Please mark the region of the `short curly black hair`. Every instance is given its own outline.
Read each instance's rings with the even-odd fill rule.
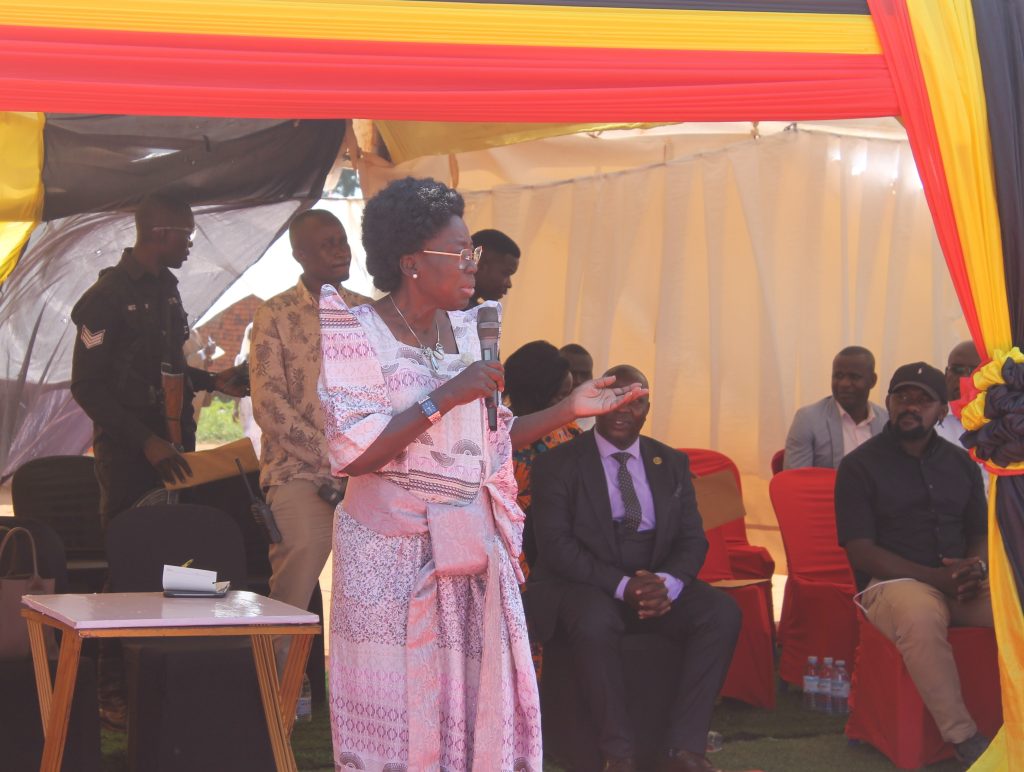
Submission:
[[[376,287],[383,292],[391,292],[398,288],[401,282],[400,257],[421,250],[424,243],[449,224],[452,217],[462,217],[464,210],[464,200],[458,192],[435,180],[407,177],[393,182],[367,202],[362,216],[362,241],[366,255],[366,266]]]
[[[569,362],[561,356],[557,348],[546,340],[536,340],[523,345],[509,356],[504,363],[505,377],[505,394],[508,398],[510,408],[515,416],[527,415],[547,408],[564,382],[570,367]]]

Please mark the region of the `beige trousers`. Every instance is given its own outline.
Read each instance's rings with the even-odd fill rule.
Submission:
[[[296,479],[269,488],[266,498],[282,536],[281,542],[269,545],[269,559],[271,566],[270,597],[303,609],[308,607],[312,593],[331,551],[334,508],[317,495],[318,486],[310,480]],[[279,671],[283,666],[291,636],[277,636],[274,642]]]
[[[906,667],[924,703],[934,719],[943,739],[954,744],[967,740],[976,733],[977,727],[964,705],[959,678],[947,632],[949,625],[960,626],[993,627],[993,615],[989,593],[987,588],[973,600],[962,603],[948,597],[930,585],[907,579],[888,583],[871,582],[861,599],[870,621],[897,646],[901,653]]]

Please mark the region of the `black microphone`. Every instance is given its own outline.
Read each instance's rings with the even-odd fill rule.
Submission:
[[[484,306],[478,309],[477,322],[477,330],[481,348],[481,359],[486,362],[499,360],[499,341],[500,325],[498,319],[497,309],[492,306]],[[500,402],[500,392],[496,389],[493,395],[486,398],[485,403],[487,408],[488,426],[491,431],[497,431],[497,407]]]

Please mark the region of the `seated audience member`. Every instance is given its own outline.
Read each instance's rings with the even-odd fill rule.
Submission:
[[[574,386],[567,362],[553,345],[545,341],[533,341],[517,349],[505,362],[505,394],[512,412],[516,417],[534,413],[556,404],[569,395]],[[528,565],[532,565],[536,556],[532,525],[528,516],[531,498],[530,471],[533,463],[538,455],[581,434],[582,430],[575,421],[553,431],[529,445],[513,452],[514,471],[518,487],[518,503],[527,515],[523,540],[523,549]]]
[[[947,637],[948,624],[992,627],[993,617],[986,577],[986,505],[979,469],[964,450],[939,438],[933,428],[947,413],[946,382],[941,372],[923,362],[900,366],[891,380],[887,402],[890,416],[886,429],[843,459],[837,474],[835,497],[838,537],[858,575],[858,585],[868,584],[861,601],[870,621],[899,648],[912,679],[945,740],[955,746],[958,759],[972,764],[984,751],[990,740],[980,735],[963,702],[957,669]]]
[[[981,364],[981,359],[973,342],[968,340],[960,343],[951,350],[948,356],[945,372],[945,379],[948,399],[950,403],[960,399],[961,394],[960,385],[960,380],[969,376]],[[965,432],[961,422],[950,410],[946,416],[942,418],[936,427],[936,431],[939,436],[961,447],[960,436]]]
[[[959,400],[961,395],[960,380],[969,376],[982,362],[973,341],[964,341],[953,348],[948,355],[945,378],[949,403]],[[950,406],[947,415],[939,421],[935,428],[937,435],[959,447],[964,447],[959,438],[965,433],[963,425]],[[989,487],[989,474],[984,467],[980,467],[986,497]]]
[[[475,290],[466,308],[472,308],[484,301],[501,299],[512,287],[511,277],[519,270],[520,250],[517,244],[503,232],[493,229],[486,229],[474,233],[471,238],[475,248],[482,248],[482,255],[477,266]]]
[[[532,474],[533,494],[532,511],[539,555],[524,594],[528,616],[537,639],[544,643],[556,634],[572,648],[578,687],[598,729],[605,770],[634,770],[634,734],[626,706],[619,641],[625,633],[646,632],[664,636],[678,646],[682,672],[667,721],[666,750],[659,769],[708,772],[713,769],[704,755],[713,706],[730,664],[741,621],[739,609],[728,595],[696,579],[708,548],[685,454],[640,434],[650,408],[647,396],[598,418],[595,430],[536,457]],[[646,388],[646,378],[632,366],[620,365],[608,371],[619,385],[639,381]]]
[[[576,343],[568,343],[558,351],[568,362],[573,381],[573,388],[593,378],[593,359],[589,352],[581,345]],[[577,421],[581,429],[586,430],[593,428],[595,420],[592,416]]]
[[[860,346],[851,346],[841,350],[833,360],[831,386],[833,395],[798,410],[794,417],[785,444],[784,469],[811,467],[837,468],[844,456],[881,431],[888,417],[886,410],[868,400],[869,393],[877,382],[874,357],[870,351]]]

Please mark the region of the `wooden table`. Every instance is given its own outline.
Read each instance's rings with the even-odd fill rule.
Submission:
[[[250,636],[265,716],[277,769],[283,772],[298,770],[289,742],[302,678],[313,637],[321,631],[318,617],[304,610],[249,592],[229,592],[224,598],[165,598],[162,593],[126,593],[35,595],[23,596],[21,613],[28,625],[45,742],[41,766],[42,772],[60,772],[82,642],[86,638]],[[51,684],[44,640],[44,625],[63,631],[55,682]],[[272,641],[272,635],[294,635],[282,677],[279,684]]]

